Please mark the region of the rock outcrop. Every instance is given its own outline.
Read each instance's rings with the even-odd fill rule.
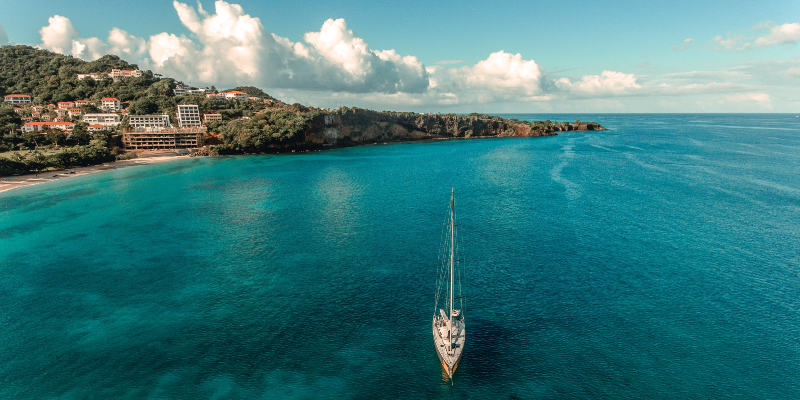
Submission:
[[[426,114],[383,112],[361,109],[342,108],[319,117],[309,124],[305,137],[305,146],[324,145],[346,146],[389,141],[393,142],[432,139],[491,137],[512,137],[555,136],[559,132],[572,131],[605,130],[601,125],[594,123],[576,123],[541,121],[532,122],[507,119],[481,114],[460,115],[454,114]]]

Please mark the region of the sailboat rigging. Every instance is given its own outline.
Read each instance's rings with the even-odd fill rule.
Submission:
[[[434,344],[439,358],[443,368],[451,379],[457,367],[463,353],[465,341],[465,330],[464,297],[462,291],[461,280],[463,276],[463,267],[458,256],[457,226],[456,221],[454,191],[453,187],[451,194],[451,198],[448,217],[444,224],[439,259],[440,263],[437,281],[436,301],[432,323],[432,329]],[[455,300],[459,300],[457,309]]]

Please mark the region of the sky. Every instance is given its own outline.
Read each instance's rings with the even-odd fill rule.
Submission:
[[[228,88],[252,84],[283,101],[321,107],[353,106],[384,110],[431,112],[537,113],[646,112],[800,112],[800,1],[620,1],[572,2],[534,1],[407,1],[401,2],[349,1],[155,1],[123,2],[0,0],[0,44],[26,44],[89,60],[111,53],[139,66],[198,87]]]

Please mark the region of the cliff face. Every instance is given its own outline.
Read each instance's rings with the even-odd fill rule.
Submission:
[[[361,109],[342,109],[327,114],[316,119],[309,125],[305,136],[307,145],[353,145],[383,141],[408,141],[429,139],[490,137],[539,136],[554,136],[563,131],[605,130],[598,124],[590,123],[568,124],[570,123],[533,122],[510,120],[478,114],[463,115],[449,114],[425,114],[380,112]]]

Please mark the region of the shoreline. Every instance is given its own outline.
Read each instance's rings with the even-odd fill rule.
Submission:
[[[83,167],[78,167],[55,171],[44,171],[38,174],[31,174],[7,177],[0,177],[0,193],[23,187],[40,184],[57,180],[70,178],[102,171],[118,169],[136,166],[176,160],[190,157],[189,155],[181,155],[169,154],[165,155],[152,156],[127,160],[123,160],[107,163]]]

